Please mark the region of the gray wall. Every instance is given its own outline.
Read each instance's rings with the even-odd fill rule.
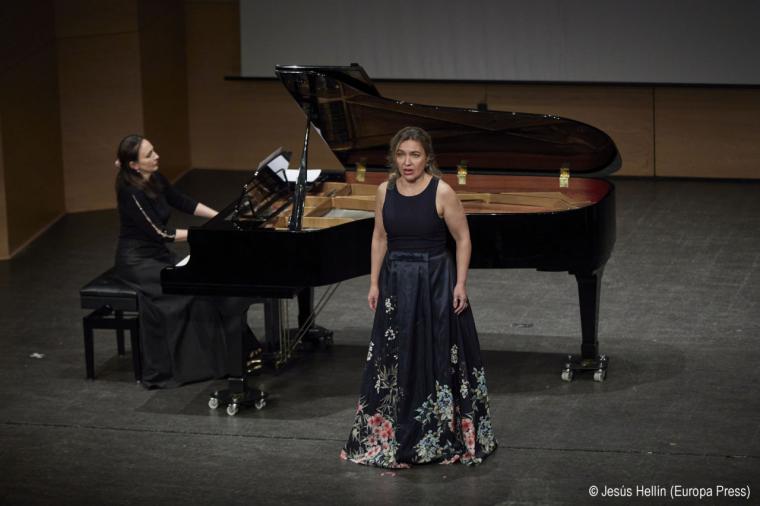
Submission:
[[[754,64],[756,48],[760,47],[760,2],[752,0],[594,0],[420,0],[410,1],[298,0],[274,2],[240,0],[241,70],[243,76],[272,77],[275,64],[310,64],[345,65],[354,62],[362,64],[372,78],[652,83],[760,84],[760,66]]]

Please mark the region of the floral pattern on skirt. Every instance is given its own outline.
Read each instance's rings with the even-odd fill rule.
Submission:
[[[497,448],[490,418],[488,394],[473,317],[470,307],[458,316],[451,310],[455,271],[453,262],[448,253],[432,254],[417,252],[389,252],[384,262],[380,278],[381,304],[376,312],[354,423],[341,457],[357,463],[388,468],[402,468],[430,462],[477,464]]]

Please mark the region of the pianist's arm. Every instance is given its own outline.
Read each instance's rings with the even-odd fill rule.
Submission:
[[[376,309],[379,296],[379,277],[381,266],[387,251],[387,235],[384,226],[382,216],[382,212],[387,186],[387,181],[378,186],[376,198],[375,222],[371,246],[371,270],[370,287],[368,295],[368,300],[369,306],[373,311]]]
[[[174,208],[186,213],[205,218],[212,218],[216,216],[218,212],[178,190],[165,179],[162,175],[163,180],[164,192],[168,203]],[[187,241],[187,229],[177,229],[174,241]]]
[[[180,191],[172,185],[161,175],[157,173],[163,179],[162,183],[165,189],[164,191],[167,201],[172,207],[188,214],[206,218],[212,218],[216,216],[218,212]]]
[[[158,214],[154,205],[144,191],[134,187],[124,187],[118,191],[118,206],[122,221],[128,223],[127,227],[140,237],[159,242],[173,242],[186,240],[187,231],[183,229],[174,229],[168,226],[168,212],[165,216]]]
[[[207,218],[211,218],[215,217],[219,212],[199,202],[196,207],[193,213],[195,217],[196,216]]]

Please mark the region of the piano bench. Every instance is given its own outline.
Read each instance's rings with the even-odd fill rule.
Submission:
[[[80,289],[81,308],[94,310],[83,319],[86,372],[87,379],[94,379],[94,330],[99,329],[116,330],[117,350],[119,355],[125,355],[124,340],[124,331],[129,330],[134,375],[135,381],[140,382],[142,374],[138,305],[138,294],[134,289],[116,277],[112,268],[97,277]]]

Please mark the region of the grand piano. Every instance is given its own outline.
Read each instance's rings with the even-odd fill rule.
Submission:
[[[375,187],[388,176],[387,159],[388,142],[395,132],[407,125],[419,126],[430,132],[443,178],[456,190],[467,214],[472,242],[471,269],[525,268],[573,274],[578,284],[582,338],[579,358],[569,356],[561,372],[562,380],[571,381],[577,371],[593,370],[596,382],[605,380],[608,358],[599,354],[597,333],[602,273],[615,244],[615,194],[613,184],[602,177],[618,169],[622,162],[612,138],[590,125],[557,116],[423,105],[383,97],[360,65],[345,66],[276,66],[277,76],[306,115],[305,141],[298,181],[284,184],[266,165],[259,168],[250,183],[215,219],[189,230],[190,261],[182,267],[167,268],[161,273],[164,292],[249,297],[284,297],[299,289],[329,285],[369,273]],[[310,124],[321,135],[345,169],[307,187],[305,182]]]

